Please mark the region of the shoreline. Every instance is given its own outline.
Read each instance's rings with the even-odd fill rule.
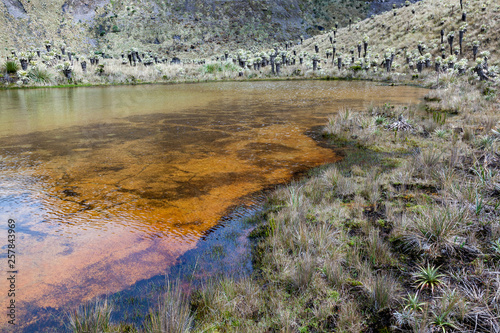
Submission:
[[[10,86],[0,86],[0,91],[17,90],[44,89],[71,88],[95,88],[102,87],[127,86],[158,85],[168,85],[187,84],[229,82],[233,83],[238,82],[257,82],[288,81],[305,81],[309,80],[328,81],[361,81],[381,83],[390,86],[409,86],[427,89],[434,89],[421,83],[413,83],[409,81],[397,82],[385,79],[369,78],[362,78],[342,76],[327,76],[307,77],[280,77],[232,79],[216,79],[196,80],[174,81],[166,81],[162,82],[156,81],[132,83],[109,83],[67,84],[40,86],[36,85],[18,86],[14,84]]]

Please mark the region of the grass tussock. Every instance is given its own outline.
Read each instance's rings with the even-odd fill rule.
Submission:
[[[102,300],[97,298],[94,302],[90,302],[81,306],[69,314],[69,326],[72,331],[76,333],[82,333],[87,332],[91,333],[106,332],[110,332],[114,331],[110,322],[112,308],[106,299]]]
[[[145,324],[145,332],[150,333],[162,332],[183,333],[190,332],[193,327],[194,318],[191,312],[189,301],[185,293],[183,293],[178,281],[174,283],[167,281],[163,295],[160,296],[156,309],[151,309]]]

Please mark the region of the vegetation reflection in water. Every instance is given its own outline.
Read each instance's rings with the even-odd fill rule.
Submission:
[[[136,282],[164,272],[184,252],[196,246],[196,242],[206,231],[215,226],[228,208],[245,202],[241,198],[274,184],[286,182],[296,172],[338,159],[331,150],[319,147],[308,133],[308,129],[325,123],[326,117],[343,107],[360,108],[378,102],[411,103],[423,96],[425,90],[408,87],[386,87],[364,82],[307,81],[303,82],[257,82],[162,86],[121,87],[20,91],[5,91],[0,93],[0,104],[7,106],[0,111],[1,188],[6,195],[0,200],[1,219],[17,218],[19,227],[21,258],[19,265],[24,277],[19,282],[19,301],[42,307],[75,304],[103,293],[116,292]]]

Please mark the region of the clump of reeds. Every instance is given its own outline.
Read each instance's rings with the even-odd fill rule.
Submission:
[[[94,301],[83,305],[69,314],[69,325],[71,330],[76,333],[86,333],[90,332],[94,333],[103,332],[110,332],[111,328],[111,323],[110,323],[112,308],[107,299],[97,299]]]

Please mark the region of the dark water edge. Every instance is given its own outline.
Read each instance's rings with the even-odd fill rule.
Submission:
[[[271,190],[266,190],[251,196],[252,203],[235,207],[221,219],[219,224],[208,231],[198,242],[197,246],[183,254],[176,260],[176,264],[166,270],[165,274],[155,276],[149,279],[140,281],[126,289],[114,294],[98,296],[102,299],[107,299],[112,305],[113,309],[111,322],[132,324],[139,328],[149,312],[149,308],[154,308],[167,280],[173,281],[180,280],[182,289],[187,292],[195,288],[208,279],[223,276],[230,276],[236,278],[251,274],[252,270],[251,248],[248,236],[255,226],[254,218],[262,212],[267,193]],[[68,324],[68,309],[42,308],[28,308],[27,311],[32,319],[36,317],[41,318],[37,322],[23,328],[22,332],[26,333],[45,332],[61,332],[70,331]]]

